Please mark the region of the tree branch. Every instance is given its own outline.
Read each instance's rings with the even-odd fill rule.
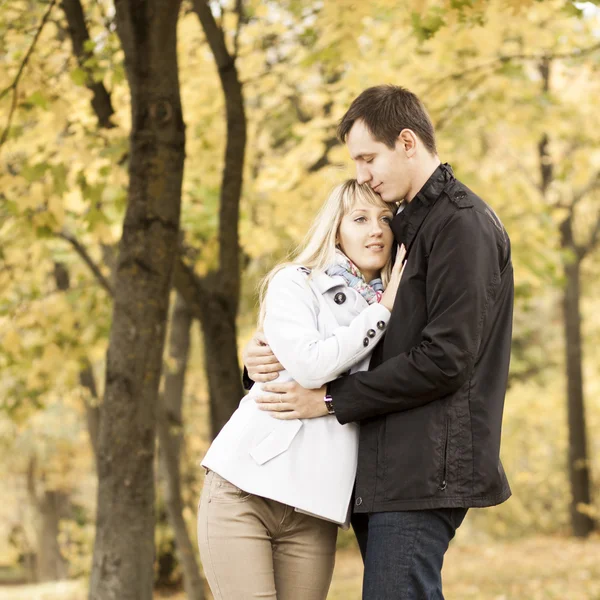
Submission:
[[[99,439],[98,441],[101,415],[101,410],[98,401],[99,401],[95,377],[92,366],[86,357],[83,365],[80,369],[79,376],[80,384],[90,392],[91,399],[85,398],[84,402],[89,436],[96,463],[98,463],[98,453]]]
[[[94,263],[87,250],[74,236],[64,231],[56,234],[59,237],[69,242],[88,266],[98,281],[111,297],[114,295],[110,283],[102,273],[99,267]]]
[[[236,313],[239,300],[240,280],[239,214],[242,189],[247,131],[244,99],[234,57],[230,55],[227,49],[223,30],[217,25],[207,0],[193,0],[193,6],[199,18],[217,66],[225,103],[227,131],[224,165],[221,183],[219,214],[219,288],[229,300],[234,314]]]
[[[593,228],[591,236],[588,242],[585,246],[580,246],[581,253],[581,257],[583,258],[593,251],[597,246],[600,241],[600,211],[597,216],[596,222]]]
[[[40,500],[37,492],[37,488],[36,484],[35,475],[37,464],[37,457],[34,453],[28,461],[26,478],[27,482],[27,488],[30,498],[30,499],[37,509],[39,509]]]
[[[587,244],[578,244],[571,233],[571,238],[572,242],[571,246],[576,253],[579,260],[583,260],[595,247],[598,242],[600,234],[600,214],[599,212],[597,220],[592,230],[591,236]],[[587,184],[575,193],[568,208],[569,214],[569,221],[572,222],[575,218],[575,210],[577,206],[586,195],[600,186],[600,171],[598,171],[590,179]]]
[[[487,76],[484,73],[474,80],[461,95],[456,102],[455,102],[450,106],[446,108],[440,118],[435,125],[435,130],[437,131],[441,130],[452,117],[458,108],[464,105],[468,95],[477,88],[480,84],[484,82]]]
[[[83,361],[83,365],[80,368],[79,376],[80,384],[90,392],[91,400],[85,397],[84,402],[88,427],[88,431],[96,463],[98,463],[98,435],[100,420],[100,409],[98,405],[98,397],[97,388],[92,366],[87,356]],[[54,269],[54,274],[57,290],[65,292],[71,289],[69,272],[64,264],[60,262],[55,262]]]
[[[585,196],[600,186],[600,169],[590,178],[586,185],[581,188],[574,193],[573,198],[573,204],[575,205],[579,203]]]
[[[324,147],[322,156],[318,160],[308,167],[307,171],[310,173],[316,172],[332,163],[330,163],[329,159],[329,153],[331,149],[339,145],[340,143],[333,131],[333,135],[322,142]]]
[[[176,257],[173,274],[173,286],[184,300],[194,317],[200,319],[203,313],[203,306],[206,302],[207,291],[204,283],[200,277],[194,273],[193,269],[185,263],[181,257]]]
[[[90,68],[85,63],[94,54],[86,48],[86,44],[90,42],[90,38],[80,0],[62,0],[62,8],[66,16],[69,34],[72,42],[73,52],[81,69],[86,73],[85,85],[93,94],[91,105],[98,119],[99,126],[103,128],[111,128],[115,127],[110,118],[114,113],[110,96],[103,83],[94,81]]]
[[[237,58],[239,53],[239,37],[244,16],[243,9],[243,0],[236,0],[235,12],[237,15],[237,21],[236,28],[234,36],[233,45],[233,58],[234,62]]]
[[[0,93],[0,101],[12,90],[13,96],[11,106],[6,125],[0,139],[0,149],[7,139],[17,103],[18,86],[20,79],[40,37],[42,31],[48,20],[57,0],[51,0],[47,10],[43,17],[26,54],[12,83]]]
[[[221,71],[233,67],[234,60],[227,48],[223,31],[219,26],[216,21],[207,0],[193,0],[194,9],[199,18],[207,40],[214,57],[217,67]]]
[[[557,60],[573,58],[580,58],[596,51],[600,49],[600,42],[586,48],[581,49],[577,49],[571,52],[561,53],[555,53],[547,52],[535,54],[529,54],[523,53],[508,55],[501,55],[487,62],[464,69],[447,75],[431,83],[423,94],[431,93],[434,89],[450,80],[457,80],[461,79],[467,75],[491,68],[496,68],[512,61],[519,60],[541,62],[545,60]]]
[[[523,165],[521,161],[521,157],[516,155],[509,147],[508,152],[513,160],[513,165],[516,170],[520,172],[530,185],[543,197],[543,193],[542,189],[540,185]]]

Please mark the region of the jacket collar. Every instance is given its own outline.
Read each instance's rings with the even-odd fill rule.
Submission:
[[[398,244],[404,244],[408,253],[419,229],[431,209],[448,185],[454,181],[454,177],[451,166],[447,163],[439,165],[418,193],[406,207],[394,217],[391,226]]]
[[[312,282],[320,293],[323,294],[334,287],[345,286],[346,284],[344,280],[341,276],[330,276],[323,272],[318,272],[314,271],[312,278]]]

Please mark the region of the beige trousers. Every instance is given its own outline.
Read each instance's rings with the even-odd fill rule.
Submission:
[[[284,504],[244,492],[210,470],[206,476],[198,510],[198,538],[202,565],[215,600],[248,600],[255,599],[288,600],[325,600],[331,581],[334,566],[337,532],[338,528],[336,524],[300,513]]]

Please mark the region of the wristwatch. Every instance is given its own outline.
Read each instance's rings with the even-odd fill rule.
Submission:
[[[331,395],[330,394],[330,384],[329,381],[326,385],[326,390],[324,398],[325,406],[326,404],[327,412],[330,414],[335,414],[335,411],[333,403],[333,399]]]

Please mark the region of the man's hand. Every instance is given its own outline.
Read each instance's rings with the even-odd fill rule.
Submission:
[[[255,401],[261,410],[269,411],[274,418],[282,420],[314,418],[326,416],[328,412],[324,400],[326,386],[316,389],[305,389],[294,381],[289,382],[264,384],[262,391],[273,393],[278,395],[256,396]]]
[[[263,333],[258,330],[245,347],[242,354],[243,362],[247,369],[249,377],[255,382],[268,382],[272,381],[278,377],[278,372],[284,370],[284,368],[272,352]]]

